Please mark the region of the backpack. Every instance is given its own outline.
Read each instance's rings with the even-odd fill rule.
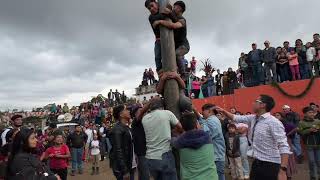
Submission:
[[[7,144],[9,139],[8,140],[9,136],[8,138],[8,133],[13,129],[11,128],[7,128],[5,129],[0,132],[1,134],[1,138],[0,142],[1,140],[0,144],[1,146],[0,147],[5,146],[3,145]]]

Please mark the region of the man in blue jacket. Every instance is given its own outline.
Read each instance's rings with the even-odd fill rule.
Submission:
[[[226,149],[225,142],[220,121],[216,116],[216,111],[214,110],[215,106],[216,105],[210,104],[205,104],[202,108],[202,112],[204,120],[200,120],[200,124],[202,125],[204,131],[208,132],[212,140],[212,141],[214,148],[214,152],[215,156],[214,160],[216,165],[218,177],[219,177],[219,180],[225,180],[225,176],[224,172],[225,166],[225,155]]]

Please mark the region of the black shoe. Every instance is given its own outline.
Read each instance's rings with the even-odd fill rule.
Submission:
[[[70,176],[75,176],[75,171],[73,169],[70,174]]]
[[[93,168],[92,166],[92,171],[91,175],[94,175],[96,171],[94,166]]]
[[[99,173],[99,167],[96,167],[96,175],[100,174]]]

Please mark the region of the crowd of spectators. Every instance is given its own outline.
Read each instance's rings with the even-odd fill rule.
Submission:
[[[215,75],[208,73],[200,78],[195,76],[195,74],[191,74],[191,89],[189,96],[193,98],[198,98],[201,90],[203,97],[215,96],[233,94],[235,89],[246,87],[250,87],[274,83],[280,83],[304,79],[308,79],[319,76],[320,56],[320,37],[318,33],[313,35],[313,42],[304,43],[301,39],[297,39],[293,48],[288,41],[284,41],[282,46],[272,47],[270,42],[268,40],[264,42],[264,49],[259,49],[256,43],[252,43],[252,50],[247,53],[242,52],[238,62],[238,69],[235,71],[231,68],[221,73],[219,69],[217,69]]]
[[[149,68],[149,70],[147,69],[146,68],[143,74],[143,77],[141,85],[144,86],[146,86],[154,84],[158,81],[156,81],[154,70],[153,72],[152,68]]]

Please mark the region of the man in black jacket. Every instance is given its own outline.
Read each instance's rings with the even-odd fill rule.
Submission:
[[[75,128],[75,132],[74,132],[67,137],[67,143],[69,146],[71,150],[72,163],[72,167],[71,176],[74,176],[75,174],[76,169],[78,168],[79,174],[82,174],[83,172],[83,163],[82,158],[83,152],[87,139],[88,138],[86,134],[82,132],[82,129],[80,125],[77,125]]]
[[[128,126],[130,119],[131,119],[130,112],[124,105],[119,105],[113,109],[113,115],[117,122],[110,132],[110,136],[112,148],[110,154],[110,167],[112,168],[114,176],[118,179],[128,179],[134,175],[132,169],[132,165],[134,160],[133,155],[133,151],[132,136],[130,130]]]
[[[142,108],[142,107],[138,105],[134,107],[133,107],[131,111],[131,115],[133,120],[132,123],[132,131],[134,146],[134,150],[137,157],[138,162],[138,166],[137,167],[139,176],[139,180],[149,180],[150,178],[149,170],[147,160],[145,156],[146,154],[146,141],[145,132],[140,118],[139,120],[137,116],[138,113],[137,113],[140,108]],[[148,106],[149,102],[148,104],[145,106]]]

